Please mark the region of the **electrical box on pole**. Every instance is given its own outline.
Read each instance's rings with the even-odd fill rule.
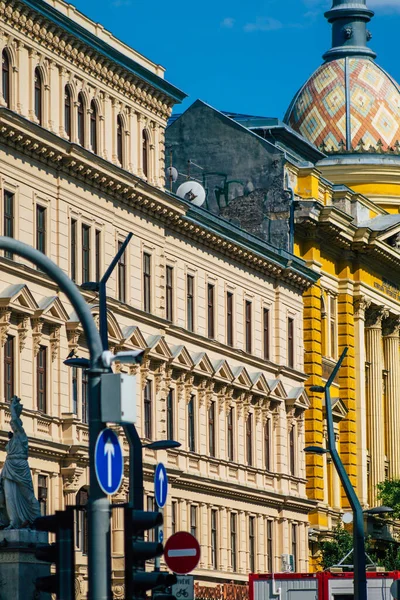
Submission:
[[[50,544],[40,545],[36,548],[35,555],[37,559],[51,563],[55,563],[55,574],[44,577],[37,578],[35,583],[37,591],[41,591],[54,594],[56,595],[57,600],[75,600],[75,567],[74,544],[74,507],[69,507],[64,511],[58,511],[53,515],[45,516],[37,518],[34,523],[34,527],[40,531],[44,531],[55,534],[56,538],[55,543]]]
[[[111,373],[102,375],[101,384],[101,420],[105,423],[118,423],[120,424],[136,422],[136,376],[122,373]]]
[[[168,593],[168,588],[177,582],[176,575],[166,572],[157,571],[145,572],[146,561],[162,556],[164,548],[162,543],[144,540],[145,532],[149,532],[164,523],[162,513],[158,512],[136,510],[128,505],[124,507],[125,527],[125,575],[126,599],[129,600],[146,597],[146,592],[152,590],[162,600],[175,600],[175,597]]]

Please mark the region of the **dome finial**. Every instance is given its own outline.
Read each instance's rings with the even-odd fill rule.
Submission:
[[[372,50],[367,47],[367,42],[371,39],[371,35],[367,29],[367,25],[375,13],[366,7],[366,0],[333,0],[331,10],[325,13],[325,16],[332,25],[332,48],[322,57],[327,61],[340,58],[355,56],[361,56],[375,59],[376,55]]]

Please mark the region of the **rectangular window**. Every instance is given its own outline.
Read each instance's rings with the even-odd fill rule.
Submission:
[[[172,500],[171,505],[171,535],[175,534],[177,531],[177,502]]]
[[[294,319],[292,318],[288,318],[287,325],[287,332],[288,354],[288,366],[292,368],[294,367]]]
[[[234,428],[233,430],[234,424],[234,409],[235,408],[231,407],[228,413],[227,418],[227,442],[228,460],[233,462],[234,458]]]
[[[265,469],[270,472],[271,468],[271,420],[267,419],[264,426],[264,447],[265,465]]]
[[[47,406],[47,348],[43,346],[40,346],[36,361],[37,361],[36,369],[37,383],[37,409],[42,412],[46,412]]]
[[[194,332],[194,276],[188,275],[187,278],[187,330]]]
[[[150,512],[154,511],[155,507],[154,499],[153,496],[147,496],[146,501],[146,510]],[[155,529],[151,529],[147,531],[145,535],[147,535],[147,541],[152,542],[154,542],[156,537],[155,534]]]
[[[147,380],[144,391],[144,436],[147,440],[152,438],[152,380]]]
[[[234,319],[233,312],[233,293],[227,292],[226,302],[227,308],[227,321],[226,326],[227,330],[226,335],[227,345],[233,346],[233,317]]]
[[[298,554],[297,549],[297,524],[292,524],[291,529],[291,549],[292,549],[291,553],[293,556],[294,569],[296,573],[297,565]]]
[[[270,343],[269,322],[270,317],[269,313],[269,309],[265,308],[263,310],[263,352],[264,360],[270,360]]]
[[[173,267],[167,265],[166,270],[166,320],[173,322]]]
[[[217,519],[218,517],[216,509],[212,509],[211,512],[211,563],[215,570],[218,568],[218,542]]]
[[[335,360],[337,353],[336,349],[337,345],[337,330],[336,323],[337,319],[336,314],[336,297],[330,295],[330,344],[331,346],[330,350],[331,358]]]
[[[89,420],[88,409],[88,373],[86,369],[85,368],[82,372],[82,422],[86,424],[88,424]]]
[[[36,249],[41,252],[45,254],[46,252],[46,208],[40,205],[36,205]]]
[[[252,467],[253,461],[253,431],[252,414],[250,413],[247,418],[246,425],[246,452],[247,464]]]
[[[215,402],[211,402],[208,413],[209,433],[209,454],[211,457],[215,457]]]
[[[14,238],[14,194],[8,191],[4,191],[4,236]],[[4,255],[6,258],[13,259],[13,254],[9,251],[4,251]]]
[[[230,541],[231,563],[232,572],[236,572],[237,568],[237,513],[231,513],[230,518]]]
[[[71,219],[71,277],[72,281],[76,282],[77,268],[77,222],[75,219]]]
[[[15,338],[11,336],[7,336],[5,345],[4,346],[4,396],[5,402],[10,402],[14,394],[14,340]]]
[[[40,507],[40,511],[42,516],[46,516],[48,511],[47,510],[48,486],[48,480],[47,476],[39,475],[38,478],[38,499]]]
[[[95,232],[95,278],[96,282],[99,282],[101,277],[101,231],[97,230]]]
[[[255,556],[256,552],[255,543],[256,542],[255,535],[255,517],[250,515],[249,520],[249,568],[251,573],[255,573]]]
[[[267,568],[269,573],[273,573],[273,521],[271,520],[267,520]]]
[[[198,507],[191,504],[190,509],[190,532],[193,536],[197,538],[197,519]]]
[[[143,305],[144,311],[150,313],[151,311],[151,255],[144,253],[143,256]]]
[[[290,475],[295,476],[295,427],[293,426],[290,431],[289,436],[289,461]]]
[[[83,224],[82,227],[82,283],[90,281],[90,226]]]
[[[188,404],[188,441],[189,451],[194,452],[196,447],[195,440],[195,422],[194,405],[195,399],[192,394]]]
[[[171,387],[168,392],[167,401],[167,439],[172,440],[174,439],[174,391]]]
[[[72,367],[72,411],[76,416],[78,412],[78,368],[76,367]]]
[[[252,351],[252,304],[250,301],[246,301],[245,304],[245,310],[246,332],[246,352],[251,353]]]
[[[120,258],[118,262],[118,300],[122,302],[126,302],[126,268],[125,251]],[[118,252],[122,246],[122,242],[118,242]]]
[[[208,319],[208,337],[213,340],[215,336],[215,326],[214,303],[214,295],[215,287],[211,283],[207,285]]]
[[[87,554],[88,546],[88,518],[87,514],[88,492],[85,488],[81,488],[78,492],[76,496],[76,505],[80,507],[84,508],[84,510],[80,510],[76,512],[76,539],[75,537],[76,546],[83,554]]]

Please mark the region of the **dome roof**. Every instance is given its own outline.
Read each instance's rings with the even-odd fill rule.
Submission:
[[[285,117],[285,121],[296,131],[326,152],[350,150],[367,151],[372,147],[379,152],[384,152],[400,145],[400,89],[394,80],[372,60],[366,57],[334,59],[322,65],[311,77],[295,97]]]

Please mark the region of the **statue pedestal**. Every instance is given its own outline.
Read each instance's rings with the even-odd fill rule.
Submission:
[[[48,543],[48,533],[25,529],[17,530],[0,530],[0,600],[47,600],[51,600],[51,595],[42,593],[38,594],[35,588],[35,581],[37,577],[46,576],[50,574],[50,565],[35,558],[35,549],[38,544],[44,544]]]

